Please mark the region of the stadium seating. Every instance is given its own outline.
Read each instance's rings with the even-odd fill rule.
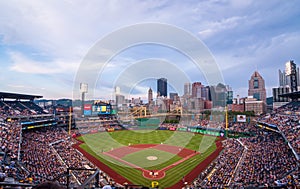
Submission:
[[[21,104],[28,109],[32,110],[36,112],[38,114],[46,113],[42,108],[31,101],[23,101],[25,102],[20,102],[20,104]]]
[[[250,131],[255,133],[255,136],[251,137],[236,139],[228,139],[223,142],[224,149],[221,155],[210,165],[191,183],[186,186],[189,188],[220,188],[229,187],[233,188],[262,187],[271,186],[276,187],[289,186],[291,187],[299,185],[299,160],[297,160],[295,155],[300,153],[300,125],[299,121],[300,117],[300,102],[292,102],[274,111],[270,114],[261,117],[257,120],[276,125],[279,129],[279,133],[260,129],[249,123],[229,123],[229,129],[235,131]],[[76,150],[72,149],[73,140],[63,128],[53,127],[48,127],[23,131],[21,126],[17,119],[9,121],[5,120],[9,117],[28,116],[44,113],[43,110],[30,102],[8,101],[0,101],[0,154],[1,176],[13,178],[16,181],[26,182],[35,184],[49,180],[56,180],[62,184],[66,184],[66,171],[68,167],[74,167],[97,168],[91,163]],[[82,122],[80,132],[91,132],[94,130],[101,132],[106,130],[106,128],[124,129],[115,117],[101,117],[99,122],[94,121],[86,122]],[[71,178],[72,183],[83,183],[91,174],[90,172],[80,171],[73,171]],[[200,122],[194,121],[193,125],[201,125],[205,127],[212,127],[224,129],[224,123],[221,122],[212,124],[202,119]],[[108,175],[101,171],[99,185],[103,186],[114,183]],[[185,127],[181,124],[162,124],[161,127],[172,128]]]
[[[300,117],[300,102],[291,102],[275,110],[269,115],[263,117],[258,120],[264,122],[271,124],[276,125],[284,136],[294,149],[298,156],[300,155],[300,121],[299,123]]]
[[[1,147],[0,151],[1,155],[0,168],[1,178],[10,178],[20,182],[28,182],[32,184],[36,184],[47,181],[52,180],[58,181],[62,184],[66,184],[67,178],[65,174],[68,167],[95,168],[95,166],[88,161],[77,151],[72,149],[70,138],[66,131],[61,128],[55,127],[51,127],[22,131],[21,126],[17,119],[7,121],[6,118],[10,117],[27,116],[38,121],[39,117],[30,117],[34,114],[45,113],[30,102],[8,101],[0,101],[0,143]],[[73,171],[71,182],[80,184],[84,182],[90,173],[82,171],[80,172]],[[99,185],[102,186],[109,184],[112,180],[109,176],[102,172],[101,172],[100,177],[101,177]],[[118,126],[116,123],[112,123],[108,125]]]

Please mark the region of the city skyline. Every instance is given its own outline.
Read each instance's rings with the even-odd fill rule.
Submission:
[[[300,10],[294,8],[300,6],[300,1],[279,1],[274,0],[266,2],[250,1],[191,1],[187,2],[177,1],[153,1],[149,2],[135,1],[124,2],[120,1],[78,1],[74,2],[46,1],[0,1],[0,63],[1,67],[0,76],[0,91],[41,95],[48,99],[72,98],[74,88],[79,90],[79,86],[74,86],[74,80],[79,66],[87,53],[95,43],[112,32],[129,25],[148,22],[154,22],[170,24],[180,28],[190,33],[201,41],[210,51],[220,69],[224,79],[224,84],[232,87],[234,95],[247,96],[248,80],[254,71],[258,71],[264,78],[268,97],[272,96],[272,88],[279,86],[278,75],[278,70],[284,68],[286,62],[293,60],[299,67],[300,55],[297,51],[300,47],[299,31],[300,25],[297,19],[300,15]],[[95,87],[95,93],[99,99],[110,98],[107,94],[114,92],[114,81],[130,63],[154,58],[162,62],[168,62],[180,68],[188,77],[190,82],[200,82],[207,86],[206,78],[192,67],[192,62],[186,57],[173,49],[157,45],[147,44],[127,49],[111,59],[104,76],[105,76],[100,88]],[[156,82],[154,78],[147,78],[133,85],[131,92],[134,97],[140,96],[147,99],[147,92],[152,83]],[[184,82],[180,90],[173,86],[173,90],[167,90],[183,95]],[[93,98],[88,93],[87,99]],[[163,73],[160,77],[167,77]]]

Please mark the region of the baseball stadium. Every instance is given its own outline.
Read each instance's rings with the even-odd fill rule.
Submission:
[[[280,188],[284,187],[291,188],[299,186],[299,125],[299,115],[300,106],[299,101],[293,101],[277,109],[272,114],[258,115],[251,115],[246,112],[235,114],[229,111],[205,112],[198,114],[185,113],[183,109],[177,109],[167,112],[149,113],[148,108],[144,106],[130,110],[126,115],[121,111],[117,112],[112,103],[100,101],[78,102],[66,99],[56,100],[42,100],[43,96],[0,92],[1,155],[0,188],[36,188],[44,184],[55,185],[55,188],[130,188],[134,189],[147,188],[175,189],[186,188]]]

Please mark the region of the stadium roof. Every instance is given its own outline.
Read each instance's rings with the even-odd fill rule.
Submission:
[[[296,92],[289,93],[278,95],[284,97],[289,97],[293,99],[298,98],[300,98],[300,91],[296,91]]]
[[[21,100],[19,99],[28,100],[34,100],[36,98],[41,98],[44,96],[34,95],[22,94],[14,93],[0,92],[0,99],[12,99]]]

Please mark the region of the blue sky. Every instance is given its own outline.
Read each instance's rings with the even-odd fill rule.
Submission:
[[[0,1],[0,91],[34,94],[42,95],[46,98],[76,98],[80,92],[73,94],[74,89],[74,79],[81,63],[85,56],[96,43],[110,33],[126,26],[142,23],[153,22],[170,24],[187,31],[202,41],[212,54],[222,73],[225,83],[231,86],[234,91],[234,95],[247,96],[248,82],[253,72],[257,69],[265,80],[268,96],[271,96],[271,88],[278,86],[278,69],[284,69],[285,62],[292,59],[299,65],[300,59],[300,8],[300,0],[271,0],[267,1],[235,0],[169,1],[158,0],[150,1],[104,1],[98,0],[92,1],[57,1],[38,1],[34,0],[12,1]],[[157,45],[144,44],[127,50],[120,53],[111,60],[111,64],[105,70],[107,77],[100,79],[95,95],[88,98],[109,98],[108,94],[113,92],[114,82],[127,65],[151,58],[160,59],[180,67],[189,78],[191,82],[200,81],[207,84],[202,74],[191,67],[186,65],[193,65],[188,59],[172,49]],[[146,94],[149,87],[155,88],[155,78],[147,78],[134,84],[131,96],[146,98]],[[181,89],[173,89],[181,94],[184,85]]]

